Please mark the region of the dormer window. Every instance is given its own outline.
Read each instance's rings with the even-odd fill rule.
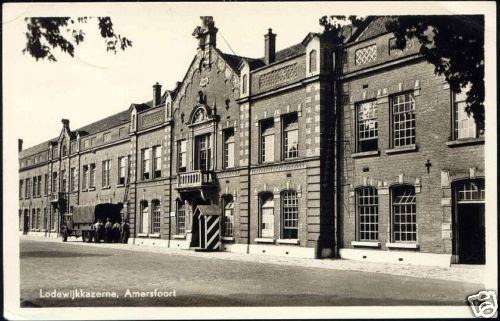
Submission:
[[[67,156],[67,146],[65,145],[64,144],[62,148],[62,152],[63,156],[62,154],[63,158],[65,156]]]
[[[248,80],[248,76],[245,74],[244,76],[243,74],[242,81],[242,93],[245,94],[247,93]]]
[[[312,73],[317,71],[317,51],[315,50],[311,50],[309,54],[309,72]]]

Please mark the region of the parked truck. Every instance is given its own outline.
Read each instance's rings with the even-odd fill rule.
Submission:
[[[66,241],[68,236],[82,237],[83,242],[92,242],[95,237],[95,233],[93,225],[97,220],[101,220],[104,225],[109,217],[112,224],[116,222],[121,222],[121,210],[124,208],[122,203],[115,204],[109,203],[101,203],[103,204],[91,205],[85,205],[75,206],[72,213],[64,214],[64,220],[62,230],[63,231],[62,235],[63,241]],[[100,239],[102,240],[103,236],[101,235]]]

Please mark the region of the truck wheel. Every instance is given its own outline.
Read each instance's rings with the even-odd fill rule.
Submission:
[[[82,238],[83,242],[87,242],[86,243],[90,242],[92,238],[89,232],[83,232],[82,234]]]

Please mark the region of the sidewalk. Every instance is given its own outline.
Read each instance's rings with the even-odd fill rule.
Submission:
[[[187,250],[182,250],[157,246],[150,246],[114,243],[83,243],[81,239],[69,238],[67,244],[96,247],[121,250],[157,253],[168,255],[181,255],[213,259],[231,260],[258,263],[285,265],[308,267],[338,270],[345,270],[387,274],[430,279],[435,279],[471,283],[484,283],[483,278],[485,271],[485,266],[477,265],[453,265],[450,267],[437,267],[395,264],[378,263],[339,259],[312,259],[296,258],[276,256],[263,256],[251,254],[245,254],[226,252],[198,252]],[[19,239],[24,240],[48,242],[57,242],[62,243],[61,238],[56,239],[25,235],[21,235]]]

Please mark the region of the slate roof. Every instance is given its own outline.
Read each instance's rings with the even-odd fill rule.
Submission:
[[[98,121],[82,127],[73,131],[74,138],[76,138],[76,133],[85,134],[90,135],[119,125],[124,124],[129,122],[129,113],[128,109],[123,111],[105,118]],[[19,153],[19,157],[22,158],[37,154],[41,152],[46,151],[50,142],[57,141],[59,137],[57,137],[25,149]]]
[[[366,25],[364,29],[356,40],[356,41],[360,41],[364,40],[384,34],[388,32],[388,30],[386,27],[386,23],[393,20],[395,18],[391,16],[372,16],[368,18],[372,20]]]
[[[305,54],[306,47],[301,43],[297,43],[299,44],[296,44],[276,52],[276,62],[283,60],[284,60],[293,56],[301,54]]]

